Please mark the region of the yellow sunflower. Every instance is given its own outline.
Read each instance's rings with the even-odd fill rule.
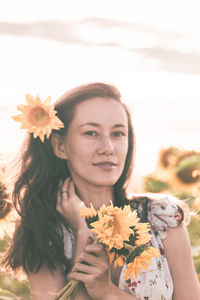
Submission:
[[[116,266],[122,267],[124,264],[125,256],[121,255],[119,257],[118,255],[114,262],[114,268],[118,267]]]
[[[130,276],[131,281],[132,280],[137,277],[137,273],[142,273],[142,269],[149,271],[149,269],[147,265],[152,265],[152,263],[151,258],[160,256],[160,250],[152,247],[149,247],[149,248],[143,251],[140,255],[135,257],[134,261],[128,264],[127,263],[127,268],[125,271],[125,280],[128,280]]]
[[[90,207],[91,208],[87,207],[80,209],[80,213],[81,217],[85,218],[94,217],[97,215],[97,212],[93,206],[91,202]]]
[[[33,137],[35,138],[39,136],[42,142],[44,141],[44,136],[46,135],[48,139],[53,129],[57,130],[65,126],[60,119],[56,116],[56,112],[53,105],[50,105],[50,97],[48,97],[43,103],[38,96],[34,97],[26,93],[26,101],[27,105],[17,105],[17,109],[23,113],[16,116],[12,116],[13,119],[18,122],[21,122],[21,129],[26,129],[28,132],[33,133]]]
[[[137,234],[138,234],[137,239],[135,242],[136,247],[137,246],[148,243],[151,237],[151,235],[147,232],[149,232],[150,224],[148,223],[137,223],[135,227]]]
[[[114,268],[118,267],[116,266],[120,266],[120,267],[124,265],[125,259],[126,257],[122,255],[118,255],[114,253],[116,252],[112,252],[108,251],[107,252],[109,259],[110,265],[114,260]]]
[[[135,232],[129,227],[137,225],[136,224],[139,220],[137,217],[136,212],[131,210],[130,206],[125,206],[123,209],[118,207],[113,207],[112,201],[110,206],[102,206],[98,213],[99,220],[90,224],[94,228],[90,230],[96,234],[99,241],[108,246],[108,250],[114,247],[117,249],[122,249],[124,241],[128,241],[130,234],[135,234]]]
[[[0,219],[0,240],[2,240],[4,239],[6,235],[10,237],[12,237],[13,234],[15,229],[16,217],[17,217],[15,211],[13,210],[12,209],[10,213],[2,219]]]

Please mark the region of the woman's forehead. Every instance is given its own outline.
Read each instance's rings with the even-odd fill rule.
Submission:
[[[127,114],[122,104],[114,99],[108,98],[101,98],[97,97],[85,101],[78,104],[75,110],[75,114],[72,123],[76,122],[77,123],[81,122],[110,123],[122,123],[126,126],[128,122],[127,118]]]

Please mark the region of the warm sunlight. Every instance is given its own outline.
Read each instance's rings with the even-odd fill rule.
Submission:
[[[1,141],[0,152],[12,153],[18,148],[24,135],[10,118],[11,114],[16,114],[16,105],[23,102],[26,93],[30,93],[35,96],[39,94],[44,98],[51,96],[53,101],[66,90],[80,83],[91,81],[106,81],[117,85],[121,91],[125,102],[130,106],[132,110],[137,139],[137,163],[139,172],[146,173],[154,166],[157,153],[160,147],[175,144],[180,147],[199,149],[198,137],[200,102],[199,80],[200,68],[199,61],[200,49],[199,32],[200,24],[197,7],[198,1],[169,1],[164,4],[159,0],[150,1],[86,1],[15,1],[7,0],[0,10],[0,40],[1,88],[0,92],[1,102]],[[144,146],[148,143],[148,149]]]
[[[199,0],[44,0],[5,0],[0,5],[0,210],[0,299],[30,300],[34,294],[43,299],[64,299],[67,294],[76,293],[85,299],[111,299],[115,297],[125,299],[150,299],[199,299],[200,261],[200,94],[200,31]],[[111,90],[118,94],[109,84],[116,86],[122,94],[122,99],[131,111],[136,143],[136,153],[129,119],[128,135],[116,128],[116,124],[125,124],[127,130],[127,118],[121,105],[119,115],[100,101],[102,111],[95,101],[95,114],[90,103],[85,111],[80,105],[75,120],[80,115],[86,117],[84,123],[93,122],[100,124],[98,118],[106,125],[103,131],[100,125],[95,131],[81,130],[81,134],[76,135],[76,125],[66,139],[66,126],[71,120],[74,99],[67,96],[54,107],[54,102],[67,91],[74,87],[87,82],[105,82],[100,84],[84,86],[84,93],[98,87],[103,94],[109,87],[109,99]],[[33,139],[21,148],[26,132],[33,134]],[[18,162],[20,149],[27,150],[22,158],[22,165]],[[187,225],[189,238],[184,234],[184,219]],[[53,128],[60,131],[51,140]],[[17,218],[19,226],[12,237]],[[87,120],[89,110],[94,120]],[[17,267],[22,267],[24,271],[15,272]],[[135,157],[133,172],[131,172],[134,153]],[[100,205],[110,201],[110,207]],[[55,266],[55,273],[48,270]],[[93,95],[100,97],[96,89]],[[4,254],[9,249],[7,259]]]

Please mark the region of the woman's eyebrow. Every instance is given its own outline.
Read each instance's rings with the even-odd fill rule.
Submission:
[[[100,124],[92,122],[89,122],[85,123],[79,126],[80,127],[87,126],[88,125],[98,127],[100,127]]]
[[[123,124],[116,124],[112,127],[116,128],[120,127],[127,128],[127,125]]]
[[[100,124],[93,122],[89,122],[85,123],[79,126],[81,127],[89,125],[91,126],[100,127]],[[127,125],[119,123],[120,124],[117,124],[113,125],[113,128],[119,128],[120,127],[127,128]]]

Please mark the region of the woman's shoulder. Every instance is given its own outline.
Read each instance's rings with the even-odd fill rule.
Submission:
[[[171,195],[165,194],[144,193],[146,194],[135,194],[128,202],[132,208],[137,210],[138,215],[142,222],[150,222],[152,229],[159,232],[161,236],[161,238],[165,238],[167,234],[166,233],[167,229],[177,227],[184,219],[185,214],[187,214],[187,207],[184,202]]]

